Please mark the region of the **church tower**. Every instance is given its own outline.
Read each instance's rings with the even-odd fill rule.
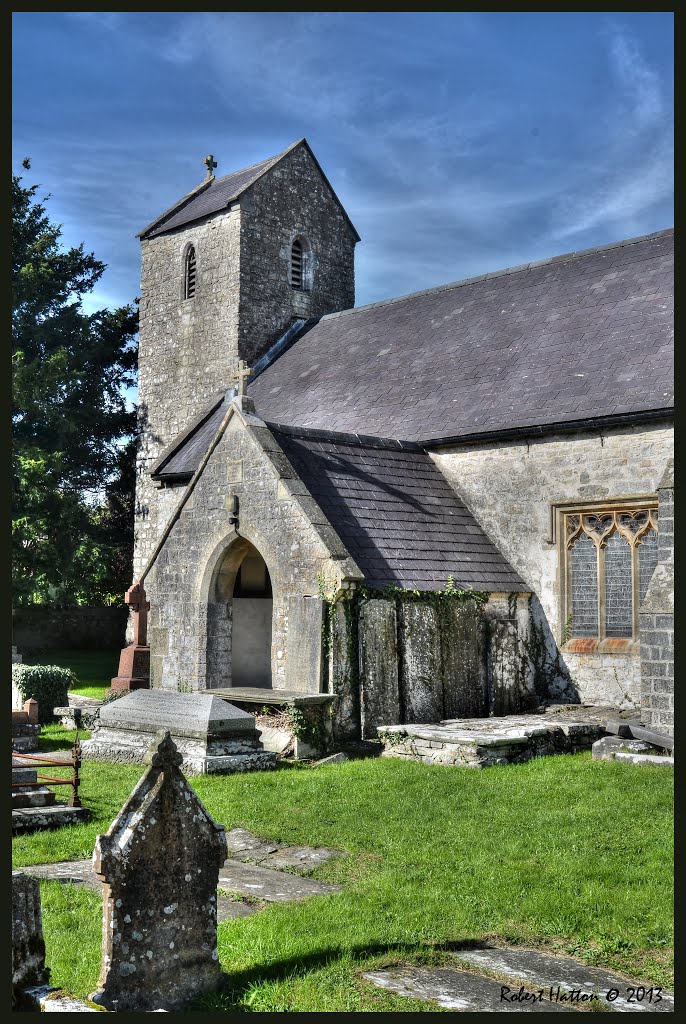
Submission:
[[[207,179],[141,231],[142,263],[139,351],[139,446],[137,473],[134,580],[140,575],[181,495],[179,487],[161,488],[151,480],[150,471],[177,436],[197,424],[216,396],[230,388],[239,358],[253,366],[293,324],[354,306],[354,246],[360,238],[304,138],[273,158],[224,177],[214,177],[214,158],[206,157]]]

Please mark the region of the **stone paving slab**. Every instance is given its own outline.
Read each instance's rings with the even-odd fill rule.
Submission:
[[[300,901],[312,896],[332,893],[341,891],[341,887],[330,883],[313,880],[280,871],[276,871],[257,865],[245,864],[229,858],[219,871],[219,887],[238,894],[257,898],[269,902],[279,902]]]
[[[469,964],[477,969],[490,971],[526,984],[529,989],[554,988],[559,987],[566,992],[579,988],[585,994],[600,993],[604,996],[611,990],[617,990],[618,994],[612,1004],[614,1011],[631,1012],[674,1012],[674,999],[671,994],[659,991],[660,1001],[651,1002],[645,997],[640,1001],[634,998],[630,1001],[630,990],[649,989],[650,986],[633,981],[602,968],[594,967],[567,956],[558,956],[532,949],[493,948],[460,950],[454,954],[458,961]]]
[[[397,994],[437,1003],[441,1007],[454,1010],[496,1012],[515,1010],[551,1012],[587,1009],[591,1007],[622,1012],[674,1012],[674,996],[658,988],[630,980],[607,970],[590,966],[568,956],[558,956],[534,950],[490,947],[455,951],[456,967],[405,966],[364,973],[363,977],[384,988]],[[482,973],[476,974],[459,969],[465,964]]]
[[[434,1003],[446,1009],[467,1012],[501,1012],[516,1011],[561,1012],[572,1011],[567,1005],[529,1000],[520,1002],[501,1001],[501,983],[485,977],[449,968],[405,967],[363,973],[362,977],[380,987],[399,995]]]
[[[314,880],[291,874],[229,859],[220,870],[218,888],[243,896],[251,897],[267,903],[278,902],[300,901],[313,896],[341,891],[341,887],[333,884]],[[94,873],[91,860],[83,860],[29,866],[21,869],[27,874],[44,879],[81,884],[96,891],[100,891],[100,883]],[[219,921],[248,915],[261,908],[240,903],[220,896],[218,906],[226,916],[219,916]]]
[[[34,877],[66,883],[72,882],[76,884],[82,884],[91,889],[99,891],[101,884],[94,872],[91,859],[79,860],[27,866],[20,868],[24,873]]]
[[[219,895],[217,899],[217,918],[219,923],[228,920],[232,920],[249,916],[255,913],[263,907],[258,904],[252,904],[236,900],[233,900],[226,896]]]
[[[342,851],[328,848],[313,848],[302,846],[286,846],[273,842],[266,842],[247,830],[236,828],[227,833],[227,846],[231,860],[252,862],[279,870],[290,867],[302,874],[307,874],[320,864],[324,863],[334,857],[342,857],[347,855]]]

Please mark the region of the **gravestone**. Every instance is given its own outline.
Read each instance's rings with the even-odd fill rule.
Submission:
[[[38,740],[41,729],[38,719],[38,702],[30,697],[23,705],[22,710],[11,710],[12,751],[34,751],[38,749]]]
[[[12,871],[12,973],[13,1001],[19,994],[19,990],[32,986],[48,985],[50,971],[45,965],[45,944],[43,940],[39,881],[18,871]]]
[[[168,730],[160,730],[145,756],[149,767],[106,834],[97,837],[93,858],[95,872],[104,885],[102,970],[93,1001],[113,1011],[178,1010],[199,995],[217,988],[222,979],[217,950],[217,889],[219,869],[228,856],[224,828],[214,822],[180,770],[182,758]]]
[[[150,743],[159,729],[168,729],[183,758],[182,769],[187,774],[222,774],[276,767],[276,754],[263,750],[260,745],[254,716],[217,697],[200,693],[182,693],[158,689],[145,690],[139,689],[102,706],[90,740],[84,741],[81,754],[85,758],[123,763],[143,763]]]

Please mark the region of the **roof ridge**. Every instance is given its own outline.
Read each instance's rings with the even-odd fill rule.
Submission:
[[[434,294],[482,281],[522,272],[559,262],[566,262],[604,251],[620,248],[674,233],[674,226],[656,232],[582,250],[570,252],[523,264],[518,265],[455,281],[410,293],[323,315],[319,320],[328,320],[371,309],[385,306],[425,295]]]
[[[316,440],[328,440],[360,447],[373,447],[394,450],[426,451],[422,445],[416,442],[399,439],[316,428],[302,427],[265,421],[265,425],[271,430],[288,435]]]

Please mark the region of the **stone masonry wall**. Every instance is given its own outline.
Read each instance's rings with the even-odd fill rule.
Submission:
[[[123,606],[82,606],[59,609],[44,604],[13,608],[12,619],[13,642],[21,652],[28,653],[41,650],[72,650],[77,649],[115,651],[123,646],[128,610]]]
[[[378,725],[436,723],[444,719],[471,718],[528,711],[540,702],[528,652],[529,619],[528,594],[516,595],[492,595],[484,606],[474,601],[455,600],[438,608],[429,595],[421,600],[381,597],[355,602],[336,602],[330,609],[330,647],[327,689],[339,697],[332,714],[335,740],[376,739]]]
[[[610,500],[622,497],[654,494],[672,451],[672,425],[666,422],[648,426],[554,436],[528,441],[496,442],[478,447],[471,445],[446,447],[432,453],[435,462],[465,501],[476,518],[502,552],[532,588],[536,597],[532,602],[533,623],[548,666],[550,693],[566,699],[574,698],[594,703],[624,704],[628,698],[638,705],[640,698],[640,662],[637,656],[614,654],[582,654],[560,651],[561,636],[558,548],[551,540],[550,504],[560,502]]]
[[[241,355],[251,366],[292,320],[311,318],[354,307],[354,251],[356,236],[305,147],[300,145],[246,191],[240,201],[242,215],[241,232],[239,345]],[[293,289],[290,283],[291,244],[296,237],[305,242],[304,265],[305,290]]]
[[[135,531],[134,580],[139,575],[179,497],[178,489],[160,490],[149,477],[150,468],[173,439],[207,406],[215,393],[229,386],[237,358],[241,213],[236,209],[171,233],[142,241],[142,263],[139,359],[139,424],[141,431],[137,461],[137,501]],[[196,297],[183,299],[184,256],[189,243],[195,245],[197,265]]]
[[[317,517],[317,507],[298,480],[288,481],[289,465],[264,426],[258,426],[252,434],[235,415],[210,458],[186,506],[174,526],[144,585],[150,601],[149,635],[151,650],[151,686],[173,689],[191,689],[231,685],[231,607],[219,591],[217,571],[232,543],[243,537],[256,547],[267,564],[273,591],[272,646],[272,683],[274,687],[318,691],[321,656],[321,625],[308,663],[303,647],[308,637],[288,634],[289,619],[302,604],[319,603],[319,576],[340,579],[341,563],[335,560],[347,556],[345,549],[334,550],[321,540],[321,531],[331,530],[325,523],[316,529],[311,520]],[[229,522],[227,495],[236,494],[239,500],[238,536]],[[273,446],[272,459],[267,458],[256,439],[258,433],[264,444]]]
[[[673,464],[671,461],[658,487],[659,517],[658,564],[649,585],[640,613],[641,663],[641,712],[645,724],[673,735],[674,717],[674,510]]]

